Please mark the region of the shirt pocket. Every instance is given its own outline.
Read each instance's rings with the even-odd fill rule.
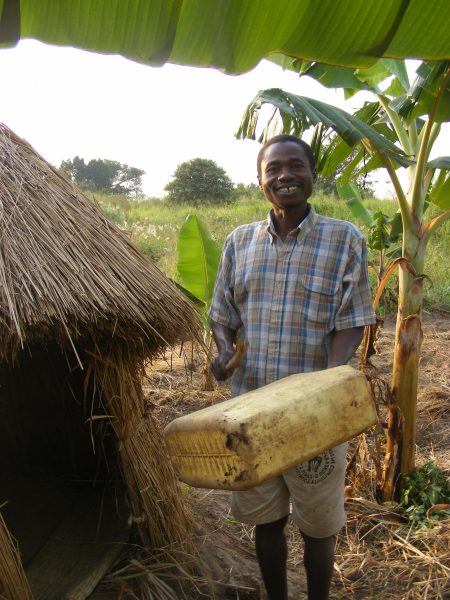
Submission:
[[[320,323],[333,322],[340,304],[341,290],[341,286],[340,282],[328,277],[313,275],[304,275],[301,282],[304,289],[304,315],[307,320]]]

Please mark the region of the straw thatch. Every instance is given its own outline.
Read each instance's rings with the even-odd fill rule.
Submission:
[[[198,336],[198,324],[194,308],[150,260],[133,247],[125,234],[106,220],[96,206],[22,140],[4,125],[0,125],[0,383],[2,390],[0,405],[0,473],[34,472],[39,468],[58,478],[62,476],[97,481],[103,478],[117,479],[117,466],[125,483],[131,523],[136,525],[143,543],[152,547],[191,551],[189,528],[181,501],[177,482],[159,430],[143,397],[142,380],[148,361],[168,345]],[[0,573],[8,571],[8,564],[2,564]]]
[[[31,593],[16,546],[8,530],[0,512],[0,598],[12,598],[17,597],[23,600],[29,600],[32,598]]]
[[[59,172],[38,155],[28,143],[18,137],[4,125],[0,125],[0,331],[1,335],[0,356],[7,358],[14,356],[17,349],[34,340],[57,340],[64,344],[89,336],[99,339],[102,335],[124,341],[140,356],[148,356],[164,346],[189,335],[194,329],[194,315],[191,305],[149,259],[145,258],[129,241],[124,233],[107,221],[94,204],[82,194]]]

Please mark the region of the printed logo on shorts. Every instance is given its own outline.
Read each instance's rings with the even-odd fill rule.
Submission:
[[[329,450],[315,457],[304,463],[296,467],[296,472],[298,477],[307,484],[316,484],[326,479],[333,471],[335,467],[336,458],[333,450]]]

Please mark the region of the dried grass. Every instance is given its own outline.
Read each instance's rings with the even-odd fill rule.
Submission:
[[[134,598],[140,600],[190,600],[194,598],[206,598],[210,600],[210,584],[205,577],[195,574],[198,570],[199,559],[197,554],[190,555],[166,547],[150,553],[148,549],[136,546],[130,549],[128,558],[121,564],[117,565],[113,570],[104,580],[103,585],[112,587],[115,591],[114,597],[121,598]]]
[[[0,513],[0,599],[5,600],[31,600],[32,596],[16,545],[9,532]]]
[[[383,600],[415,600],[424,599],[443,600],[449,590],[448,586],[450,571],[450,523],[442,521],[431,529],[425,527],[415,530],[409,527],[395,507],[380,505],[362,498],[354,498],[347,501],[348,520],[345,530],[338,538],[336,570],[338,575],[334,584],[343,589],[340,598],[383,598]]]
[[[97,351],[91,353],[93,360],[92,368],[95,384],[94,388],[97,395],[101,394],[108,419],[118,441],[118,453],[123,476],[127,486],[131,511],[130,522],[136,524],[143,543],[153,548],[161,548],[172,544],[190,553],[192,549],[190,529],[181,501],[178,483],[159,429],[150,411],[145,408],[142,390],[143,364],[133,362],[132,350],[126,345],[115,343],[106,356]]]

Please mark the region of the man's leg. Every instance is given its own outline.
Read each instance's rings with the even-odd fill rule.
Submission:
[[[308,600],[328,600],[331,581],[333,572],[334,560],[335,536],[323,538],[313,538],[301,532],[305,544],[304,553],[304,564],[307,576],[308,596]]]
[[[267,591],[269,600],[287,600],[287,574],[286,570],[287,552],[287,544],[284,530],[288,516],[271,523],[256,526],[255,531],[256,552],[264,584]]]

